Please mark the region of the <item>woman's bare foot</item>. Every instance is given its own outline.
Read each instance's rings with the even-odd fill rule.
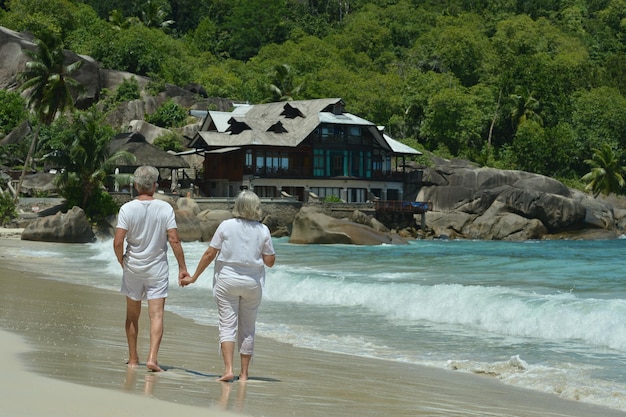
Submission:
[[[239,377],[238,378],[239,381],[244,382],[248,380],[248,374],[240,373]]]
[[[225,382],[232,382],[234,379],[234,374],[232,373],[226,373],[216,380],[218,381]]]
[[[156,372],[161,372],[164,370],[156,363],[148,362],[146,365],[149,371]]]
[[[135,359],[129,359],[126,363],[128,367],[132,367],[133,368],[138,366],[139,364],[139,359],[137,358]]]

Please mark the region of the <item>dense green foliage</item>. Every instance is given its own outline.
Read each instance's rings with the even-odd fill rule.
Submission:
[[[6,192],[0,192],[0,226],[3,226],[12,219],[17,217],[16,205],[14,200],[10,194]]]
[[[111,154],[108,145],[109,141],[114,134],[113,130],[103,121],[103,114],[92,108],[88,111],[82,112],[78,111],[73,113],[71,118],[59,120],[42,133],[42,149],[46,151],[46,164],[57,169],[60,173],[57,179],[61,195],[66,198],[69,207],[75,205],[81,207],[92,221],[101,221],[111,214],[115,214],[119,208],[107,193],[102,191],[103,185],[114,168],[116,159],[121,158],[127,160],[131,159],[132,155],[120,154]]]
[[[502,168],[522,169],[573,181],[587,174],[592,153],[607,144],[619,159],[619,166],[625,165],[622,149],[626,149],[626,0],[499,2],[452,0],[443,3],[427,0],[334,0],[322,1],[278,0],[153,0],[147,1],[47,0],[7,0],[0,15],[0,24],[19,31],[29,30],[38,37],[60,36],[67,48],[92,57],[110,68],[148,76],[158,83],[200,83],[210,95],[255,103],[281,99],[344,98],[348,111],[386,127],[390,136],[441,155],[466,158]]]
[[[170,99],[164,103],[152,114],[146,116],[146,121],[157,126],[166,128],[183,126],[188,116],[187,111],[182,107],[172,100]]]
[[[160,136],[155,139],[153,144],[161,149],[165,151],[169,151],[180,152],[184,150],[183,141],[183,137],[179,134],[174,132],[170,132]]]
[[[27,113],[24,99],[17,93],[13,92],[8,92],[5,90],[0,90],[0,135],[5,135],[9,133],[27,118]]]
[[[117,87],[115,95],[115,102],[122,102],[135,100],[140,98],[140,89],[136,78],[132,77],[131,79],[125,80]]]

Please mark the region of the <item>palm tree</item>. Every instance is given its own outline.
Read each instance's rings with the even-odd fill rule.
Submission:
[[[534,92],[530,91],[527,87],[518,87],[515,94],[509,95],[513,103],[513,107],[510,113],[511,120],[515,128],[519,127],[519,125],[528,120],[535,121],[541,126],[543,126],[543,121],[541,117],[537,112],[539,109],[540,105],[539,101],[533,96]]]
[[[148,0],[144,6],[141,12],[141,22],[147,27],[152,27],[164,29],[168,28],[174,24],[174,20],[170,20],[166,19],[167,13],[161,5],[154,1]]]
[[[55,163],[60,172],[57,180],[57,184],[65,194],[77,193],[81,196],[72,195],[72,197],[81,199],[77,203],[89,216],[88,203],[101,189],[107,177],[113,173],[117,162],[134,162],[135,156],[125,151],[110,154],[108,145],[111,138],[114,134],[113,129],[104,122],[102,113],[93,106],[90,110],[82,112],[75,112],[69,134],[65,136],[59,148],[50,154],[48,159]]]
[[[36,114],[39,122],[24,163],[23,170],[16,189],[15,202],[19,197],[23,181],[34,151],[36,150],[41,124],[50,125],[54,119],[68,107],[73,107],[73,101],[72,90],[80,89],[80,84],[69,76],[82,66],[83,61],[80,60],[66,66],[64,62],[63,46],[61,42],[55,39],[50,39],[46,42],[36,38],[35,42],[37,49],[24,51],[33,60],[26,63],[26,67],[19,77],[26,81],[20,86],[21,91],[30,90],[28,102],[29,106]]]
[[[108,19],[114,29],[118,30],[127,29],[132,26],[140,23],[139,18],[135,17],[124,17],[123,13],[119,9],[115,9],[110,12],[109,19]]]
[[[618,156],[608,144],[603,144],[600,149],[594,149],[594,153],[591,159],[585,160],[585,163],[591,166],[591,171],[583,176],[582,180],[588,182],[585,189],[593,192],[595,198],[601,193],[605,195],[618,194],[626,183],[623,173],[626,172],[626,167],[620,166]]]
[[[273,68],[272,72],[268,75],[272,82],[267,87],[271,96],[270,101],[292,101],[297,94],[299,94],[303,87],[303,83],[297,86],[293,86],[294,74],[291,68],[288,64],[283,64],[281,65],[277,65]]]

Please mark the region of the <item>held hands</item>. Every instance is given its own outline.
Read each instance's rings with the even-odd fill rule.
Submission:
[[[179,286],[184,287],[195,282],[198,279],[191,276],[190,276],[188,272],[184,271],[186,272],[179,274]]]

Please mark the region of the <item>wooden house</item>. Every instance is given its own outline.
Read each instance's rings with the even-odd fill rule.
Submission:
[[[339,97],[252,105],[236,105],[232,112],[208,111],[198,132],[189,145],[205,155],[202,193],[212,197],[232,197],[245,187],[252,189],[261,197],[294,197],[301,201],[308,201],[310,197],[336,197],[346,202],[363,202],[375,200],[402,200],[404,179],[403,160],[406,156],[421,155],[419,151],[394,140],[385,134],[382,128],[369,121],[344,111],[344,102]]]

